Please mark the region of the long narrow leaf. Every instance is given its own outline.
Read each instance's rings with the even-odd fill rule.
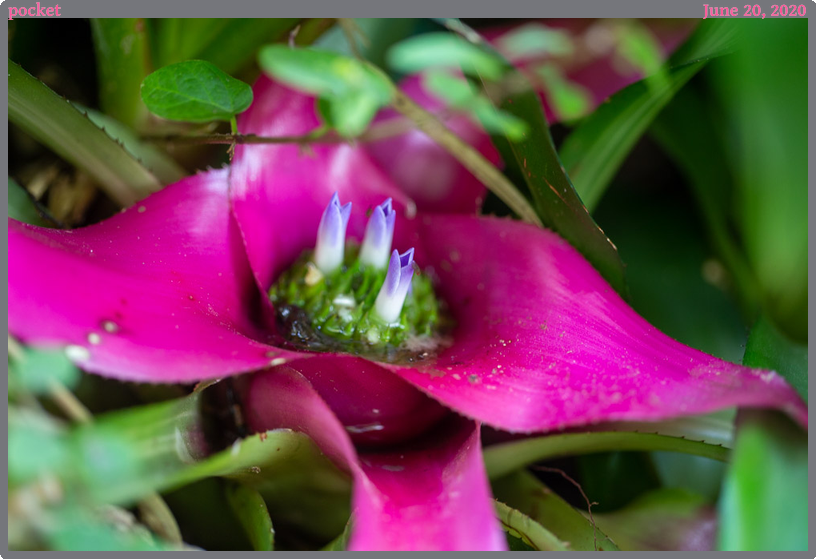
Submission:
[[[81,106],[77,104],[73,104],[79,111],[83,113],[109,136],[121,144],[125,151],[135,158],[154,175],[161,183],[166,185],[177,181],[187,175],[186,171],[164,151],[149,143],[141,141],[137,134],[131,129],[107,115]]]
[[[786,418],[774,412],[752,410],[745,413],[740,423],[731,466],[726,476],[719,505],[720,526],[718,536],[718,547],[722,550],[807,550],[809,525],[807,496],[808,476],[808,446],[807,435]]]
[[[195,58],[231,20],[223,18],[163,18],[150,20],[153,58],[155,70],[167,65]]]
[[[579,195],[590,212],[594,210],[610,182],[631,150],[657,115],[669,101],[710,59],[727,53],[736,36],[735,23],[729,20],[707,20],[702,22],[687,42],[671,59],[666,70],[629,86],[611,97],[609,101],[603,104],[567,137],[561,149],[561,159]]]
[[[227,500],[235,516],[241,524],[255,551],[274,551],[274,531],[267,507],[261,495],[254,489],[244,484],[233,482],[225,488]]]
[[[568,543],[570,550],[582,551],[618,551],[617,546],[585,516],[550,489],[529,472],[519,471],[494,481],[492,485],[494,496],[499,500],[518,510],[548,529],[559,539]]]
[[[803,19],[775,18],[755,22],[749,19],[740,20],[742,33],[737,51],[718,65],[718,73],[712,73],[712,81],[732,140],[731,160],[736,176],[736,194],[733,201],[739,230],[748,259],[761,288],[763,310],[787,335],[803,344],[808,338],[808,199],[809,191],[808,166],[811,153],[808,143],[808,102],[812,95],[808,89],[808,25]]]
[[[545,459],[610,451],[671,451],[698,455],[721,461],[727,460],[729,451],[724,447],[686,439],[653,434],[618,432],[597,432],[554,435],[544,436],[495,445],[485,449],[484,456],[488,476],[494,478],[505,475],[519,468]]]
[[[74,446],[80,457],[79,487],[94,500],[101,503],[127,504],[150,492],[167,490],[209,477],[229,477],[251,485],[287,483],[305,471],[329,479],[342,480],[346,478],[336,470],[305,435],[288,430],[272,431],[237,441],[232,447],[203,459],[199,456],[203,452],[198,393],[186,398],[100,416],[94,423],[80,428],[73,434]]]
[[[567,551],[567,546],[552,533],[540,524],[521,512],[497,500],[495,506],[498,517],[504,529],[509,535],[522,540],[522,542],[534,550],[547,551]]]
[[[558,232],[583,254],[619,293],[626,296],[627,292],[623,264],[616,247],[594,221],[581,201],[562,165],[554,146],[538,95],[530,89],[507,98],[498,106],[503,110],[523,120],[529,128],[522,141],[514,142],[505,136],[493,135],[493,140],[505,162],[507,175],[521,178],[532,194],[537,212],[543,223]]]
[[[253,58],[258,49],[263,45],[275,42],[284,37],[300,20],[293,18],[239,18],[230,20],[210,42],[196,54],[195,58],[211,62],[228,74],[235,74],[244,68]]]
[[[150,53],[145,20],[141,18],[95,18],[91,20],[99,81],[100,105],[104,113],[133,128],[139,129],[147,116],[147,111],[140,97],[140,85],[145,76],[150,72]]]
[[[614,245],[592,219],[577,194],[557,154],[538,95],[529,86],[503,99],[493,99],[500,109],[524,121],[529,129],[521,141],[513,141],[505,135],[493,135],[492,140],[499,150],[505,163],[505,172],[517,185],[524,184],[532,195],[538,215],[543,223],[563,236],[589,260],[620,294],[626,295],[626,288],[623,264]],[[461,36],[500,57],[476,32],[455,19],[443,19],[440,23]],[[505,78],[516,84],[523,83],[523,79],[505,59],[504,64]]]
[[[162,187],[157,178],[99,128],[70,104],[9,59],[8,70],[8,81],[9,120],[69,162],[91,175],[114,201],[123,206],[130,205]]]

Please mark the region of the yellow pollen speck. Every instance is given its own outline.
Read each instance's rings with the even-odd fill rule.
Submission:
[[[306,285],[311,286],[315,285],[321,281],[324,277],[322,273],[313,263],[309,262],[307,265],[307,272],[304,279]]]

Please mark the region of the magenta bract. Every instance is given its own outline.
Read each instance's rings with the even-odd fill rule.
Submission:
[[[292,428],[307,432],[332,460],[355,477],[353,549],[502,549],[506,546],[493,511],[478,445],[478,424],[461,415],[505,431],[532,433],[614,420],[651,421],[739,406],[781,408],[806,428],[807,406],[776,373],[729,364],[677,343],[650,326],[626,304],[579,253],[555,233],[506,219],[416,212],[414,204],[360,148],[347,145],[238,145],[233,167],[187,178],[101,224],[73,231],[46,230],[9,221],[9,327],[26,343],[72,345],[71,353],[88,371],[123,379],[153,382],[185,382],[269,369],[246,379],[246,412],[254,429]],[[271,306],[264,294],[279,274],[313,243],[323,210],[334,192],[355,208],[348,222],[348,236],[362,241],[366,212],[391,197],[396,217],[393,247],[401,253],[414,246],[418,266],[438,279],[437,292],[446,301],[456,325],[450,347],[413,367],[371,362],[356,356],[289,352],[273,346]],[[318,125],[314,99],[261,79],[255,88],[255,101],[239,123],[241,131],[267,135],[289,135],[306,133]],[[380,442],[393,445],[386,451],[364,450]]]

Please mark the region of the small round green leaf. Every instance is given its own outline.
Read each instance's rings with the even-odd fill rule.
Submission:
[[[523,120],[511,114],[496,108],[488,98],[473,89],[466,80],[443,71],[433,70],[425,74],[424,83],[429,90],[455,108],[469,112],[490,133],[504,134],[514,141],[520,141],[527,130],[527,125]]]
[[[497,80],[503,76],[505,70],[502,61],[495,55],[455,35],[444,33],[428,33],[407,39],[393,46],[387,53],[387,61],[390,67],[403,73],[415,73],[431,68],[449,68],[463,71],[474,76],[480,75],[489,80]]]
[[[189,122],[229,121],[236,115],[246,110],[251,104],[253,97],[250,86],[228,75],[209,62],[196,60],[191,60],[163,67],[147,76],[142,84],[141,91],[142,99],[150,111],[163,118],[170,120]]]
[[[392,96],[393,86],[387,76],[369,64],[346,56],[324,50],[291,48],[284,45],[267,45],[260,50],[258,58],[262,70],[271,77],[302,91],[323,97],[346,97],[353,93],[364,94],[382,106],[388,103]]]
[[[344,137],[355,137],[366,129],[378,110],[390,102],[394,89],[388,77],[374,67],[364,62],[328,51],[313,49],[300,49],[279,45],[267,45],[259,52],[259,63],[264,72],[273,78],[294,88],[319,97],[318,108],[324,121]]]

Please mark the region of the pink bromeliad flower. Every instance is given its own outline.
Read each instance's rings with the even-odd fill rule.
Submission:
[[[255,431],[288,427],[308,434],[331,460],[354,477],[352,549],[506,549],[506,540],[496,518],[481,454],[480,424],[514,433],[540,433],[609,421],[655,421],[739,406],[779,408],[807,427],[807,408],[792,388],[773,371],[755,370],[722,361],[671,340],[636,314],[577,251],[555,233],[511,220],[452,213],[430,213],[407,197],[360,146],[315,144],[307,152],[294,145],[238,145],[232,167],[186,178],[104,222],[74,231],[47,230],[9,220],[9,327],[24,343],[68,346],[69,355],[86,371],[124,380],[157,383],[182,383],[242,374],[243,401],[248,424]],[[255,102],[239,122],[241,132],[272,136],[304,134],[318,126],[314,99],[261,79],[255,87]],[[319,296],[327,281],[354,273],[379,275],[379,284],[355,284],[332,299],[328,314],[320,315]],[[431,326],[432,335],[407,336],[394,353],[372,351],[389,332],[401,335],[420,324]],[[317,296],[317,312],[303,315],[291,301]],[[367,305],[368,328],[355,330],[347,316],[359,317],[361,303]],[[422,297],[439,303],[438,316],[415,304]],[[315,330],[318,323],[347,337],[326,339]],[[350,252],[346,239],[362,244]]]

